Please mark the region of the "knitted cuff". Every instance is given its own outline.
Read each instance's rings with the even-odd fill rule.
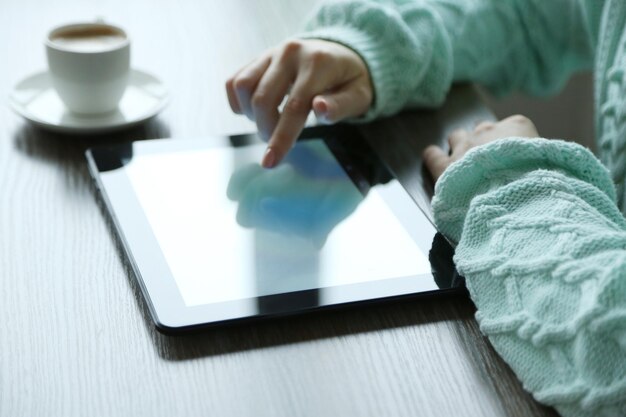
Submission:
[[[616,198],[614,185],[607,170],[589,150],[577,144],[558,140],[518,138],[505,138],[476,148],[467,153],[465,157],[450,166],[436,184],[432,205],[438,229],[454,242],[459,242],[469,205],[475,197],[505,185],[532,171],[539,170],[554,170],[588,183],[605,193],[614,204]]]

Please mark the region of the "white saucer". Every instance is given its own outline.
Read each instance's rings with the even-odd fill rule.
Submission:
[[[167,105],[169,98],[168,93],[159,79],[152,75],[138,70],[131,70],[129,84],[119,104],[118,109],[110,113],[94,115],[81,115],[73,113],[67,110],[53,88],[47,71],[39,72],[24,79],[14,87],[9,97],[9,102],[14,111],[29,121],[45,129],[66,133],[97,133],[125,128],[145,121],[156,115]]]

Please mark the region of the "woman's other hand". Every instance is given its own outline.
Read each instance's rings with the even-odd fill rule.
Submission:
[[[515,115],[497,122],[483,122],[477,125],[472,132],[463,129],[454,131],[449,137],[448,140],[450,150],[449,154],[444,152],[440,147],[433,145],[426,148],[423,153],[424,163],[436,182],[444,172],[451,164],[460,159],[472,148],[483,145],[496,140],[511,137],[526,137],[531,138],[538,137],[538,133],[536,128],[532,121],[526,117],[521,115]]]
[[[256,123],[262,137],[268,141],[268,147],[262,162],[263,166],[267,168],[275,167],[290,149],[303,128],[309,113],[313,110],[318,119],[326,123],[333,123],[346,118],[360,116],[370,108],[373,98],[373,89],[367,67],[359,55],[352,50],[338,43],[320,40],[291,40],[268,51],[240,70],[225,83],[230,106],[235,113],[244,114]],[[279,106],[288,94],[288,98],[281,112]]]

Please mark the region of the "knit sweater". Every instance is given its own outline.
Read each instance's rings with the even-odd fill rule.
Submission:
[[[564,416],[626,416],[626,222],[619,208],[625,207],[626,142],[626,2],[622,0],[392,0],[335,2],[322,7],[311,22],[305,36],[337,41],[358,52],[369,67],[376,98],[364,120],[395,113],[408,106],[436,106],[442,103],[453,81],[476,81],[500,95],[516,89],[535,94],[549,94],[559,90],[574,71],[595,68],[595,98],[597,138],[601,162],[581,146],[556,140],[508,138],[474,149],[447,170],[437,184],[433,205],[438,228],[457,244],[455,265],[465,277],[482,331],[536,399],[555,408]]]

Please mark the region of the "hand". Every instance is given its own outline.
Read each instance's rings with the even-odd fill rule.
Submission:
[[[538,133],[535,126],[531,120],[524,116],[519,115],[515,115],[498,122],[483,122],[477,125],[472,132],[462,129],[454,131],[448,138],[450,153],[446,154],[440,147],[433,145],[426,148],[423,153],[424,163],[436,182],[446,169],[454,162],[460,159],[472,148],[492,142],[498,139],[513,137],[528,137],[526,138],[538,137]]]
[[[362,115],[369,109],[373,98],[373,91],[367,67],[359,55],[352,50],[338,43],[319,40],[292,40],[268,51],[240,70],[225,83],[230,106],[235,113],[244,114],[256,123],[262,137],[269,142],[262,164],[265,168],[275,167],[290,149],[303,128],[311,108],[320,120],[327,123],[333,123],[345,118]],[[280,114],[278,108],[287,94],[289,97]]]

